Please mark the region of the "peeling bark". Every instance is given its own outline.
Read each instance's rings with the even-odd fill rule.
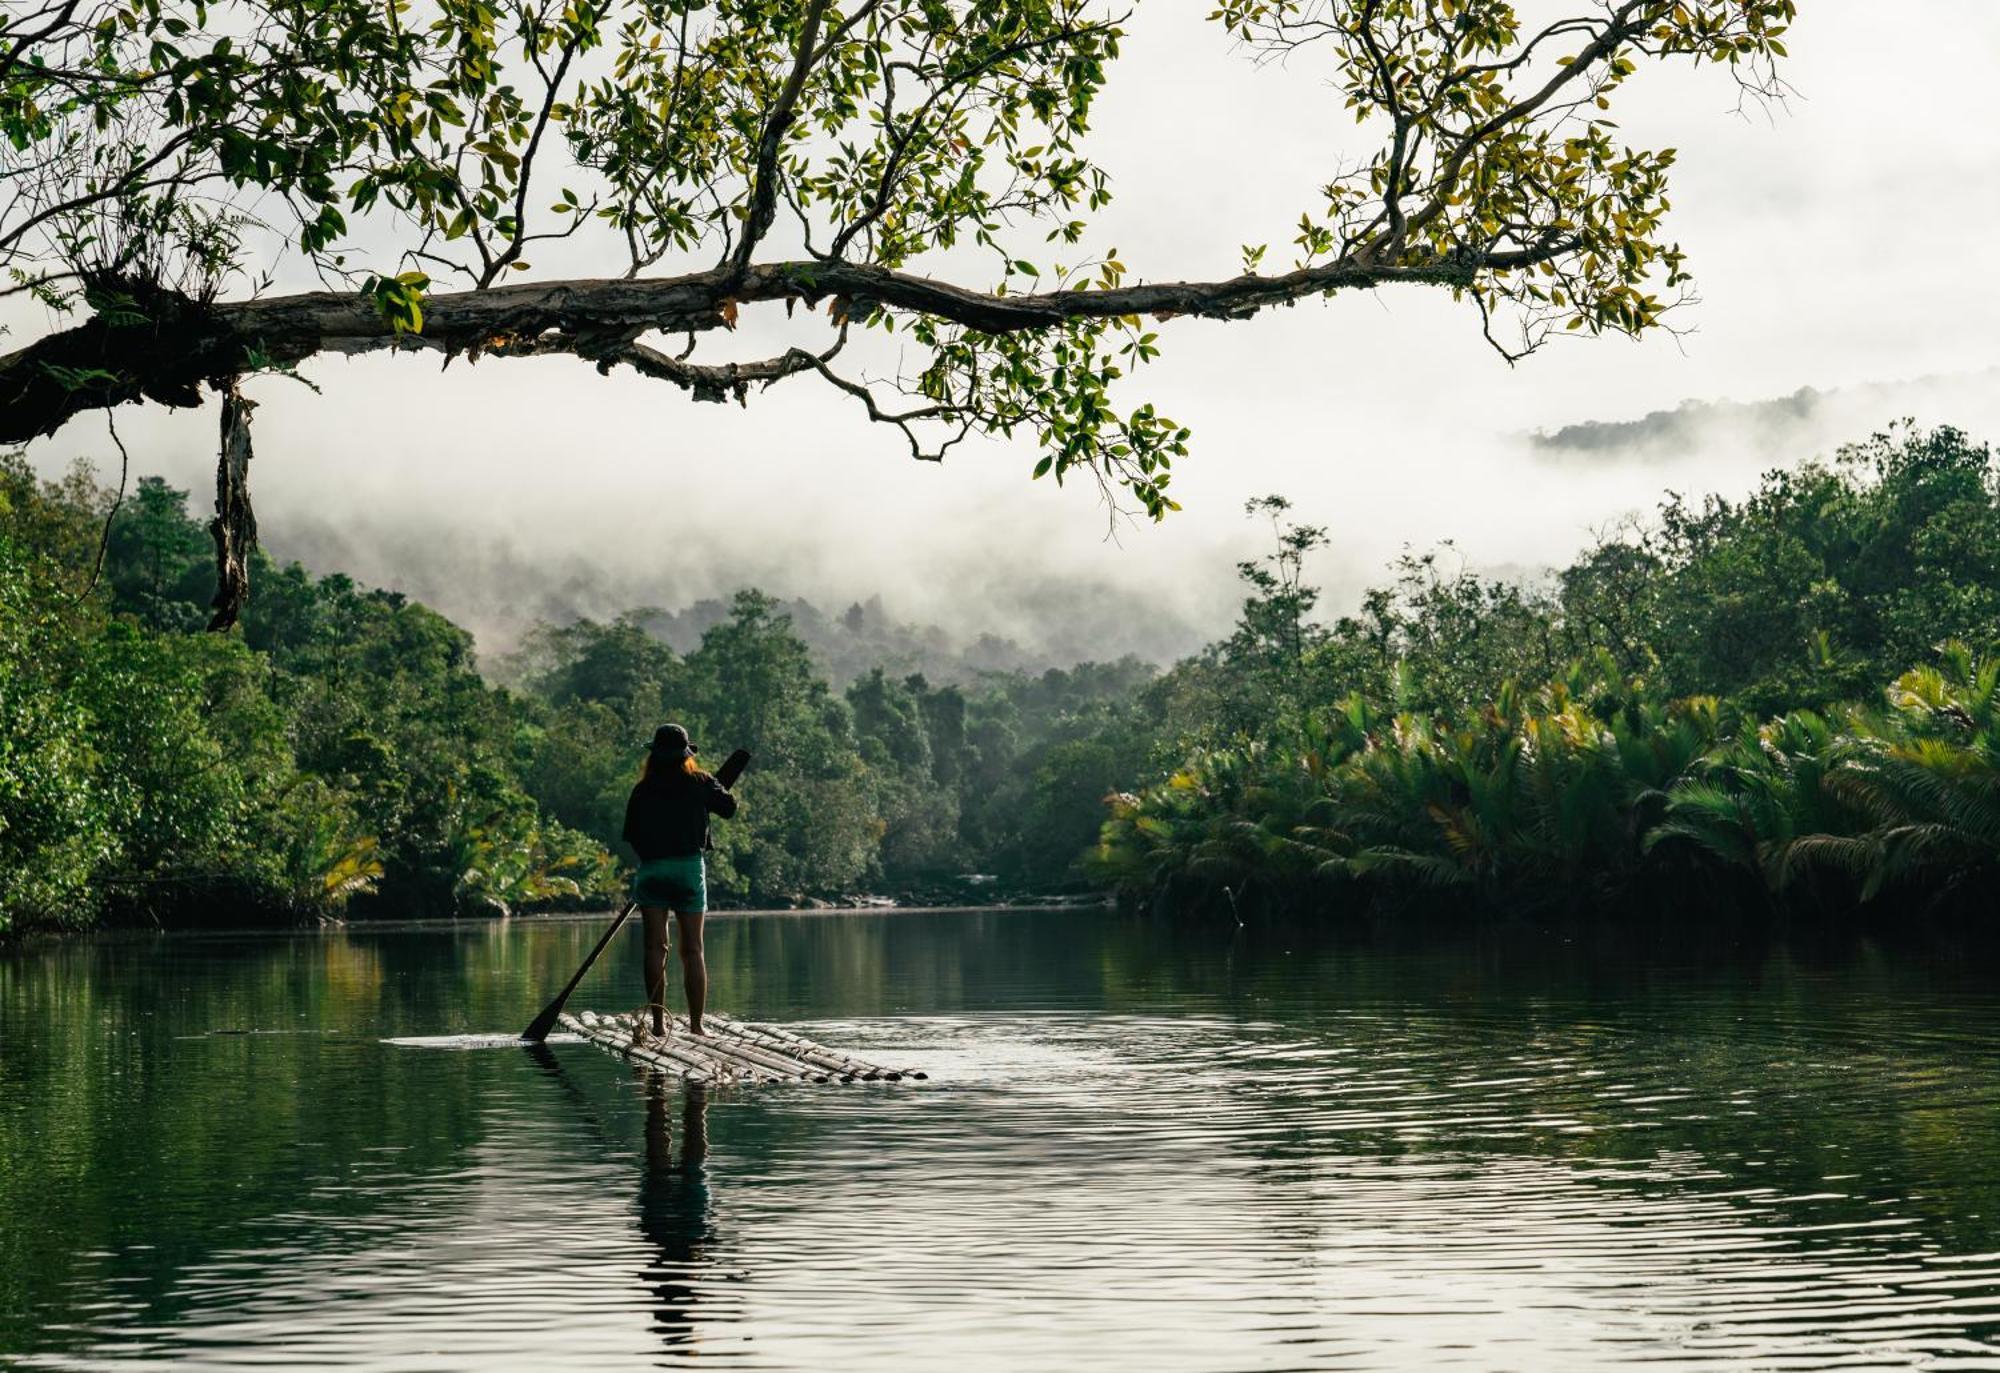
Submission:
[[[216,515],[209,527],[217,552],[217,588],[212,601],[213,613],[207,627],[212,631],[225,630],[234,625],[249,594],[248,557],[256,542],[256,525],[247,487],[248,471],[252,456],[251,415],[256,403],[241,395],[237,382],[232,378],[224,394],[220,429],[221,443],[217,474]]]

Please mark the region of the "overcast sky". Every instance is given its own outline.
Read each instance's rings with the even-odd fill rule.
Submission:
[[[880,592],[894,614],[1035,637],[1054,616],[1073,616],[1112,647],[1121,624],[1178,641],[1227,623],[1247,497],[1281,490],[1334,539],[1317,572],[1340,604],[1402,548],[1453,538],[1475,566],[1524,570],[1563,559],[1612,517],[1651,506],[1661,488],[1739,490],[1769,461],[1818,449],[1906,413],[2000,436],[2000,277],[1988,270],[2000,207],[2000,6],[1989,0],[1809,0],[1790,40],[1796,100],[1770,119],[1736,114],[1734,90],[1721,75],[1662,70],[1630,89],[1618,115],[1632,142],[1679,147],[1672,231],[1689,251],[1702,296],[1682,340],[1564,342],[1510,370],[1480,340],[1475,321],[1444,297],[1405,290],[1347,297],[1227,325],[1181,320],[1162,329],[1166,357],[1138,380],[1144,394],[1195,429],[1195,451],[1176,482],[1185,513],[1105,539],[1107,516],[1090,489],[1028,482],[1033,451],[996,442],[960,449],[944,467],[911,463],[896,437],[808,379],[724,408],[627,374],[603,378],[575,360],[494,361],[440,371],[430,356],[318,360],[306,369],[322,394],[281,379],[260,379],[253,495],[274,552],[339,553],[369,580],[403,581],[500,638],[520,588],[494,584],[487,548],[583,589],[604,572],[603,596],[674,606],[751,581],[830,605]],[[1208,0],[1145,2],[1097,118],[1092,150],[1114,176],[1117,199],[1094,236],[1141,278],[1232,275],[1239,243],[1270,240],[1280,261],[1290,225],[1355,135],[1309,58],[1258,70],[1203,20]],[[1691,398],[1759,400],[1805,387],[1855,389],[1780,441],[1716,431],[1692,454],[1538,460],[1522,436],[1580,421],[1631,419]],[[213,410],[198,414],[124,410],[119,422],[141,470],[162,472],[206,498],[215,447]],[[88,416],[31,451],[43,469],[107,452],[101,419]],[[737,344],[754,357],[763,324],[747,317]],[[464,551],[463,572],[441,574],[437,549]],[[1096,628],[1089,607],[1117,607],[1116,623]]]

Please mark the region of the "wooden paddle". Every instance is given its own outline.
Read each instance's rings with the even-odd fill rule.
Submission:
[[[636,901],[628,901],[572,977],[556,997],[539,1013],[522,1034],[522,1040],[535,1043],[544,1041],[557,1022],[567,1000],[636,907]],[[751,755],[747,750],[739,749],[732,753],[715,775],[716,779],[725,789],[731,787],[740,777],[751,761]]]
[[[726,789],[731,788],[747,768],[753,757],[748,750],[739,748],[728,757],[715,775],[717,781]]]

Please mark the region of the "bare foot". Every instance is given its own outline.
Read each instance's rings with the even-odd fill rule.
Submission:
[[[651,1040],[663,1039],[667,1036],[669,1028],[664,1015],[650,1014],[648,1008],[642,1008],[632,1015],[632,1030],[631,1043],[633,1047],[638,1047]]]
[[[705,1029],[700,1024],[691,1022],[689,1026],[689,1032],[693,1035],[700,1037],[707,1037]]]

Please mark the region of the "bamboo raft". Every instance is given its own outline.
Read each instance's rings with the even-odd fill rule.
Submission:
[[[713,1013],[705,1015],[706,1035],[692,1036],[683,1017],[669,1016],[669,1034],[635,1039],[639,1012],[611,1015],[584,1011],[560,1015],[560,1025],[620,1056],[690,1082],[719,1085],[750,1085],[783,1082],[828,1083],[924,1081],[928,1074],[912,1069],[893,1069],[866,1062],[777,1027],[747,1023]]]

